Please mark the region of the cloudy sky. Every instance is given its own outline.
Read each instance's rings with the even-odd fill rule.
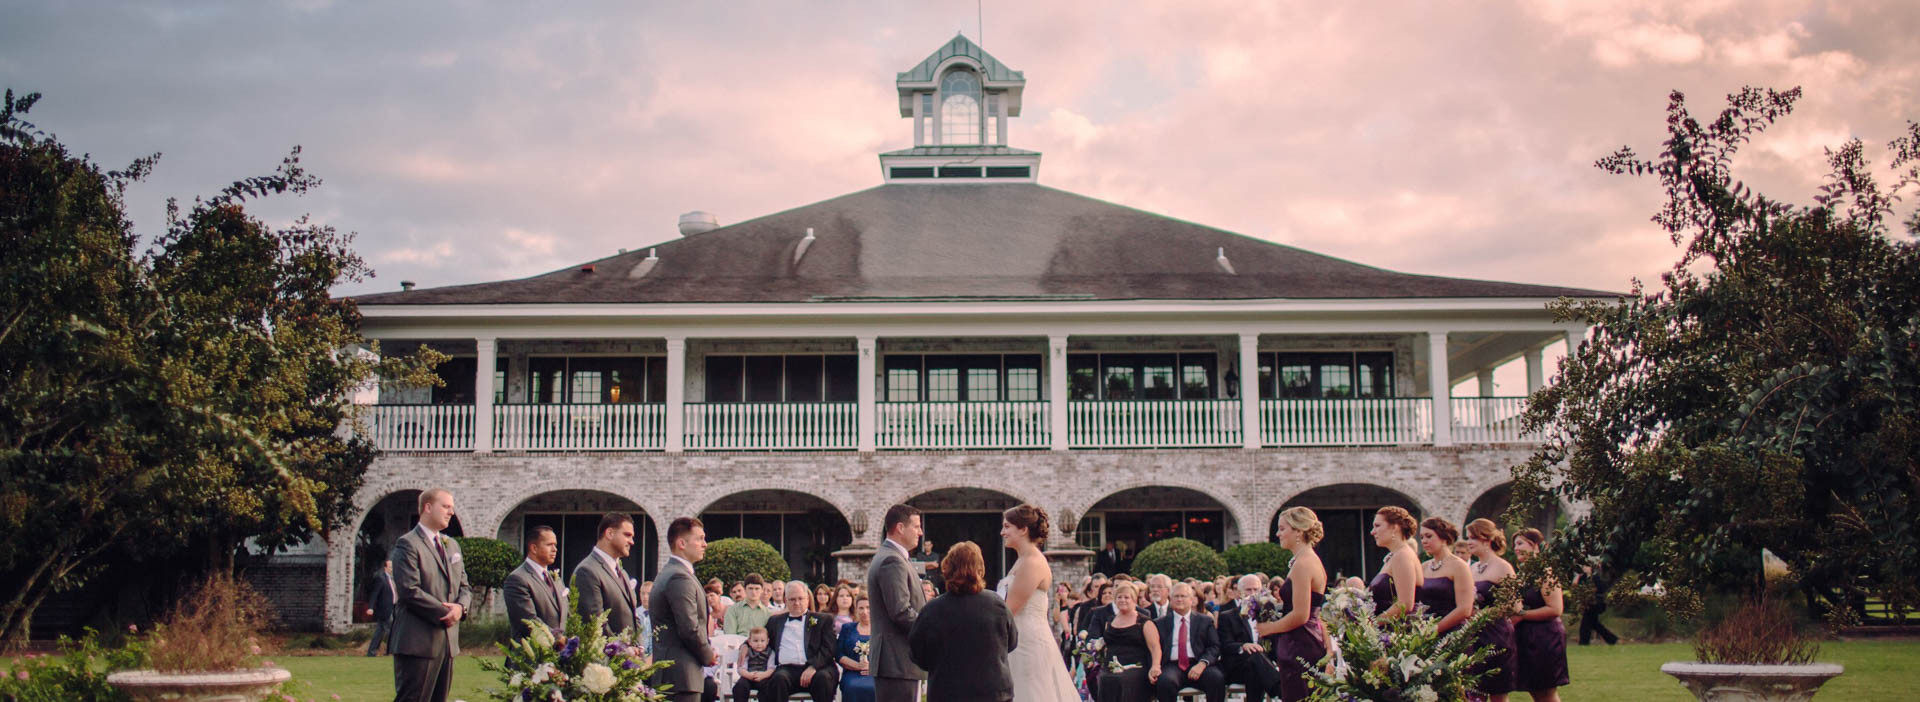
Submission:
[[[262,212],[279,222],[303,212],[358,236],[358,248],[379,274],[340,293],[396,289],[403,278],[431,286],[524,276],[673,238],[677,215],[701,208],[730,223],[878,185],[877,152],[911,145],[910,121],[898,117],[892,80],[961,30],[1028,78],[1024,116],[1011,122],[1011,144],[1044,152],[1043,184],[1383,267],[1414,272],[1620,290],[1665,268],[1675,251],[1646,220],[1659,200],[1656,183],[1604,175],[1590,164],[1621,144],[1657,151],[1668,91],[1683,90],[1702,114],[1742,85],[1806,88],[1799,112],[1747,151],[1738,173],[1773,194],[1804,202],[1822,173],[1823,150],[1856,135],[1877,148],[1920,114],[1920,5],[1907,0],[1613,2],[1032,2],[984,1],[984,33],[973,0],[491,3],[483,2],[42,2],[0,1],[0,85],[45,93],[33,121],[111,168],[156,150],[164,155],[153,178],[130,193],[134,219],[149,236],[161,226],[165,198],[209,193],[235,178],[267,171],[296,143],[326,185],[314,196],[271,203]]]

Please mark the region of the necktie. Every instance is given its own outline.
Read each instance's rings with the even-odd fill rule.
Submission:
[[[552,576],[551,572],[542,569],[543,578],[548,586],[556,603],[560,602],[560,598],[557,586]]]
[[[441,537],[435,536],[433,540],[440,559],[443,566],[447,566],[450,570],[450,564],[448,561],[447,555],[443,545]]]
[[[1176,649],[1179,668],[1183,671],[1188,670],[1190,663],[1188,649],[1188,640],[1187,619],[1184,615],[1177,618],[1178,625],[1176,629]]]

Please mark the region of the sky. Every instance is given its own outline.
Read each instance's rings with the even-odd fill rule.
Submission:
[[[1807,203],[1824,172],[1825,151],[1857,136],[1884,167],[1886,143],[1920,115],[1920,4],[1907,0],[1684,0],[1328,3],[1237,0],[1011,2],[1005,0],[641,2],[39,2],[0,0],[0,86],[45,94],[29,118],[109,169],[159,151],[156,173],[127,194],[131,218],[147,237],[163,229],[166,198],[187,200],[273,168],[294,145],[325,186],[303,198],[268,200],[254,209],[272,223],[302,215],[351,233],[377,277],[336,288],[343,294],[520,278],[675,238],[678,215],[704,209],[728,224],[879,185],[878,152],[912,145],[911,121],[899,117],[893,80],[961,31],[1027,78],[1023,116],[1009,121],[1010,145],[1042,152],[1041,184],[1377,266],[1418,273],[1623,291],[1666,270],[1678,251],[1648,220],[1662,198],[1656,181],[1603,174],[1591,164],[1624,144],[1656,154],[1670,91],[1684,92],[1697,115],[1716,113],[1742,85],[1806,90],[1797,110],[1735,160],[1736,176],[1777,198]]]

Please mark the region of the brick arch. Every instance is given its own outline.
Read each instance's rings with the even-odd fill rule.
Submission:
[[[879,508],[883,511],[892,504],[903,504],[915,497],[944,490],[957,489],[977,489],[1000,493],[1023,503],[1046,506],[1046,502],[1034,498],[1020,489],[1009,485],[978,479],[978,476],[969,476],[974,479],[951,480],[918,486],[895,494]]]
[[[784,479],[777,483],[766,483],[747,485],[731,483],[715,485],[697,494],[684,504],[700,506],[687,516],[696,516],[724,498],[739,493],[760,490],[791,492],[814,497],[827,503],[845,520],[850,524],[854,510],[851,504],[851,495],[842,487],[835,485],[824,491],[820,484],[790,479]]]
[[[1423,499],[1420,492],[1402,481],[1371,479],[1347,479],[1329,478],[1305,485],[1264,507],[1263,511],[1268,517],[1268,522],[1287,503],[1310,491],[1321,488],[1343,485],[1360,485],[1393,491],[1406,498],[1420,508],[1422,514],[1430,516],[1444,513],[1437,508],[1444,504],[1444,500],[1429,496]]]
[[[1186,479],[1182,476],[1167,475],[1154,479],[1102,485],[1082,495],[1097,495],[1091,499],[1078,501],[1068,506],[1079,516],[1084,516],[1096,505],[1107,498],[1126,491],[1140,488],[1161,487],[1181,488],[1197,492],[1220,504],[1225,511],[1233,517],[1235,525],[1243,539],[1251,523],[1249,519],[1250,512],[1247,505],[1236,499],[1223,497],[1215,491],[1215,486],[1199,481]],[[1253,528],[1264,528],[1263,524]]]
[[[515,508],[529,500],[551,492],[568,491],[598,492],[628,500],[637,506],[643,514],[654,522],[657,530],[664,530],[663,511],[637,487],[636,481],[610,481],[601,476],[575,475],[563,475],[556,477],[546,477],[522,483],[520,489],[497,495],[484,512],[484,524],[487,535],[497,534],[500,525]],[[475,524],[482,524],[482,520],[476,516]]]
[[[395,479],[372,485],[364,485],[353,497],[355,513],[351,523],[343,526],[349,533],[356,533],[364,524],[372,509],[381,502],[397,493],[408,492],[420,492],[435,487],[431,482],[424,480]]]
[[[1514,482],[1509,474],[1498,479],[1489,479],[1470,486],[1463,496],[1463,500],[1457,507],[1457,515],[1463,522],[1468,512],[1474,504],[1491,492],[1503,486],[1507,486]]]

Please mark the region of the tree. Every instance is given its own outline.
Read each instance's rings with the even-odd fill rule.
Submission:
[[[1262,573],[1272,576],[1282,576],[1288,571],[1292,558],[1291,552],[1275,543],[1267,542],[1252,542],[1228,547],[1222,554],[1229,575],[1237,576],[1255,573]]]
[[[1889,144],[1895,180],[1883,189],[1857,138],[1828,153],[1830,172],[1809,206],[1790,205],[1749,190],[1731,177],[1731,161],[1740,147],[1790,112],[1801,92],[1748,89],[1730,96],[1728,108],[1705,124],[1692,116],[1676,91],[1668,109],[1668,139],[1657,158],[1643,159],[1626,147],[1596,164],[1610,173],[1658,177],[1669,200],[1653,218],[1683,251],[1654,291],[1636,281],[1630,294],[1611,304],[1559,302],[1560,317],[1594,324],[1590,339],[1561,363],[1559,382],[1533,396],[1526,418],[1529,429],[1551,428],[1544,448],[1516,470],[1515,508],[1525,513],[1561,500],[1592,505],[1556,539],[1553,562],[1562,574],[1588,564],[1614,576],[1631,569],[1676,586],[1760,590],[1763,547],[1787,561],[1810,605],[1850,611],[1871,595],[1901,608],[1914,606],[1920,567],[1920,508],[1913,500],[1920,475],[1920,248],[1920,214],[1899,222],[1905,234],[1892,232],[1899,195],[1920,180],[1920,123]]]
[[[479,591],[477,610],[486,612],[493,591],[503,587],[505,578],[523,562],[523,555],[508,542],[486,537],[462,537],[456,538],[470,585]]]
[[[718,540],[710,543],[703,558],[695,567],[697,578],[703,582],[716,577],[729,584],[742,581],[748,573],[758,573],[767,578],[785,580],[790,577],[790,570],[785,560],[778,551],[764,541],[756,539],[735,537]]]
[[[0,492],[0,571],[8,584],[0,608],[0,630],[10,645],[25,641],[32,612],[54,591],[78,587],[102,567],[103,553],[132,553],[153,559],[196,550],[208,569],[229,569],[247,538],[263,548],[285,547],[343,524],[374,450],[367,442],[342,432],[355,391],[378,373],[410,382],[435,382],[427,369],[441,358],[429,351],[375,361],[356,353],[358,312],[351,300],[331,298],[329,287],[371,273],[349,247],[351,236],[304,221],[277,231],[245,213],[244,201],[281,193],[302,194],[320,182],[300,167],[297,147],[272,175],[243,179],[184,210],[170,201],[167,229],[141,254],[123,205],[124,188],[147,174],[159,156],[140,159],[124,170],[105,172],[23,119],[39,97],[7,92],[0,127],[0,297]]]
[[[1228,573],[1227,564],[1220,554],[1205,544],[1188,539],[1175,537],[1159,540],[1142,549],[1135,557],[1132,563],[1132,575],[1142,579],[1155,574],[1164,574],[1176,580],[1191,578],[1209,580]]]

